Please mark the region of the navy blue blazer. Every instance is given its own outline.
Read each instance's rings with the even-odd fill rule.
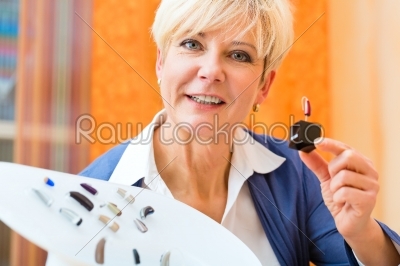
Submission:
[[[310,261],[317,265],[358,265],[351,249],[337,231],[333,218],[323,202],[319,180],[302,162],[299,157],[297,151],[289,149],[286,142],[278,141],[268,136],[255,134],[250,132],[254,139],[276,154],[287,159],[281,166],[272,172],[267,174],[254,173],[247,181],[254,204],[265,233],[280,264],[285,265],[303,265],[308,266]],[[113,148],[98,158],[90,165],[80,173],[80,175],[104,180],[108,180],[113,172],[127,146],[126,142]],[[383,223],[378,222],[386,234],[396,243],[400,246],[400,237]],[[141,182],[136,182],[135,186],[141,186]]]

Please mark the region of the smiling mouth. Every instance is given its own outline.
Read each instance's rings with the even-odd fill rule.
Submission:
[[[200,95],[195,96],[187,95],[189,98],[198,103],[209,105],[218,105],[226,103],[224,102],[220,99],[216,97],[212,96]]]

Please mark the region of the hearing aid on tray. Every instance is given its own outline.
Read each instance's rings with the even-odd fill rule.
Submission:
[[[80,193],[75,191],[72,191],[68,193],[69,196],[74,199],[86,209],[89,211],[91,211],[94,207],[94,205],[87,197]]]
[[[118,231],[120,227],[119,226],[116,222],[112,221],[112,219],[104,215],[100,215],[99,218],[100,221],[110,228],[113,232],[117,232]]]
[[[119,188],[118,188],[116,192],[130,204],[133,204],[135,200],[135,199],[132,195],[128,194],[126,190]]]
[[[134,222],[139,231],[141,231],[143,233],[147,232],[148,230],[147,226],[141,221],[139,219],[135,219]]]
[[[104,264],[104,258],[105,248],[106,240],[107,239],[104,238],[100,239],[96,246],[95,255],[95,259],[96,263],[100,264]]]
[[[147,216],[147,215],[155,213],[154,212],[154,208],[151,207],[151,206],[147,206],[143,208],[140,211],[140,216],[143,221]]]
[[[69,209],[65,208],[61,208],[60,211],[61,215],[62,215],[66,218],[72,223],[78,226],[83,222],[82,218],[77,214],[73,211]]]
[[[50,207],[54,201],[53,198],[48,195],[44,192],[40,190],[35,188],[31,188],[32,190],[40,199],[47,207]]]
[[[137,249],[133,249],[133,251],[134,261],[136,265],[139,264],[140,264],[140,257],[138,252]]]
[[[93,195],[97,195],[98,193],[98,191],[90,185],[86,183],[82,183],[80,184],[81,186],[82,187],[91,194]]]
[[[321,130],[322,128],[320,124],[308,122],[308,118],[311,114],[311,108],[310,101],[306,97],[302,97],[302,108],[304,112],[305,116],[305,120],[301,120],[297,122],[290,127],[290,137],[289,148],[300,150],[304,152],[308,153],[315,149],[314,140],[321,137]]]

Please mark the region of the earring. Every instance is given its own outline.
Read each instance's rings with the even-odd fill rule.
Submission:
[[[161,84],[161,79],[157,79],[159,80],[157,82],[159,87]]]
[[[254,104],[253,107],[253,112],[258,112],[260,108],[260,104]]]

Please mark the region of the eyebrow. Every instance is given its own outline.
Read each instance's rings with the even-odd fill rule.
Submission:
[[[250,47],[256,51],[257,51],[256,47],[253,45],[249,43],[238,41],[232,41],[232,45],[236,46],[243,45]]]
[[[257,52],[257,48],[252,44],[245,42],[239,41],[235,41],[235,40],[231,42],[232,45],[237,46],[244,45],[249,47],[253,49]],[[202,32],[199,32],[197,35],[203,38],[206,36],[206,33]]]

